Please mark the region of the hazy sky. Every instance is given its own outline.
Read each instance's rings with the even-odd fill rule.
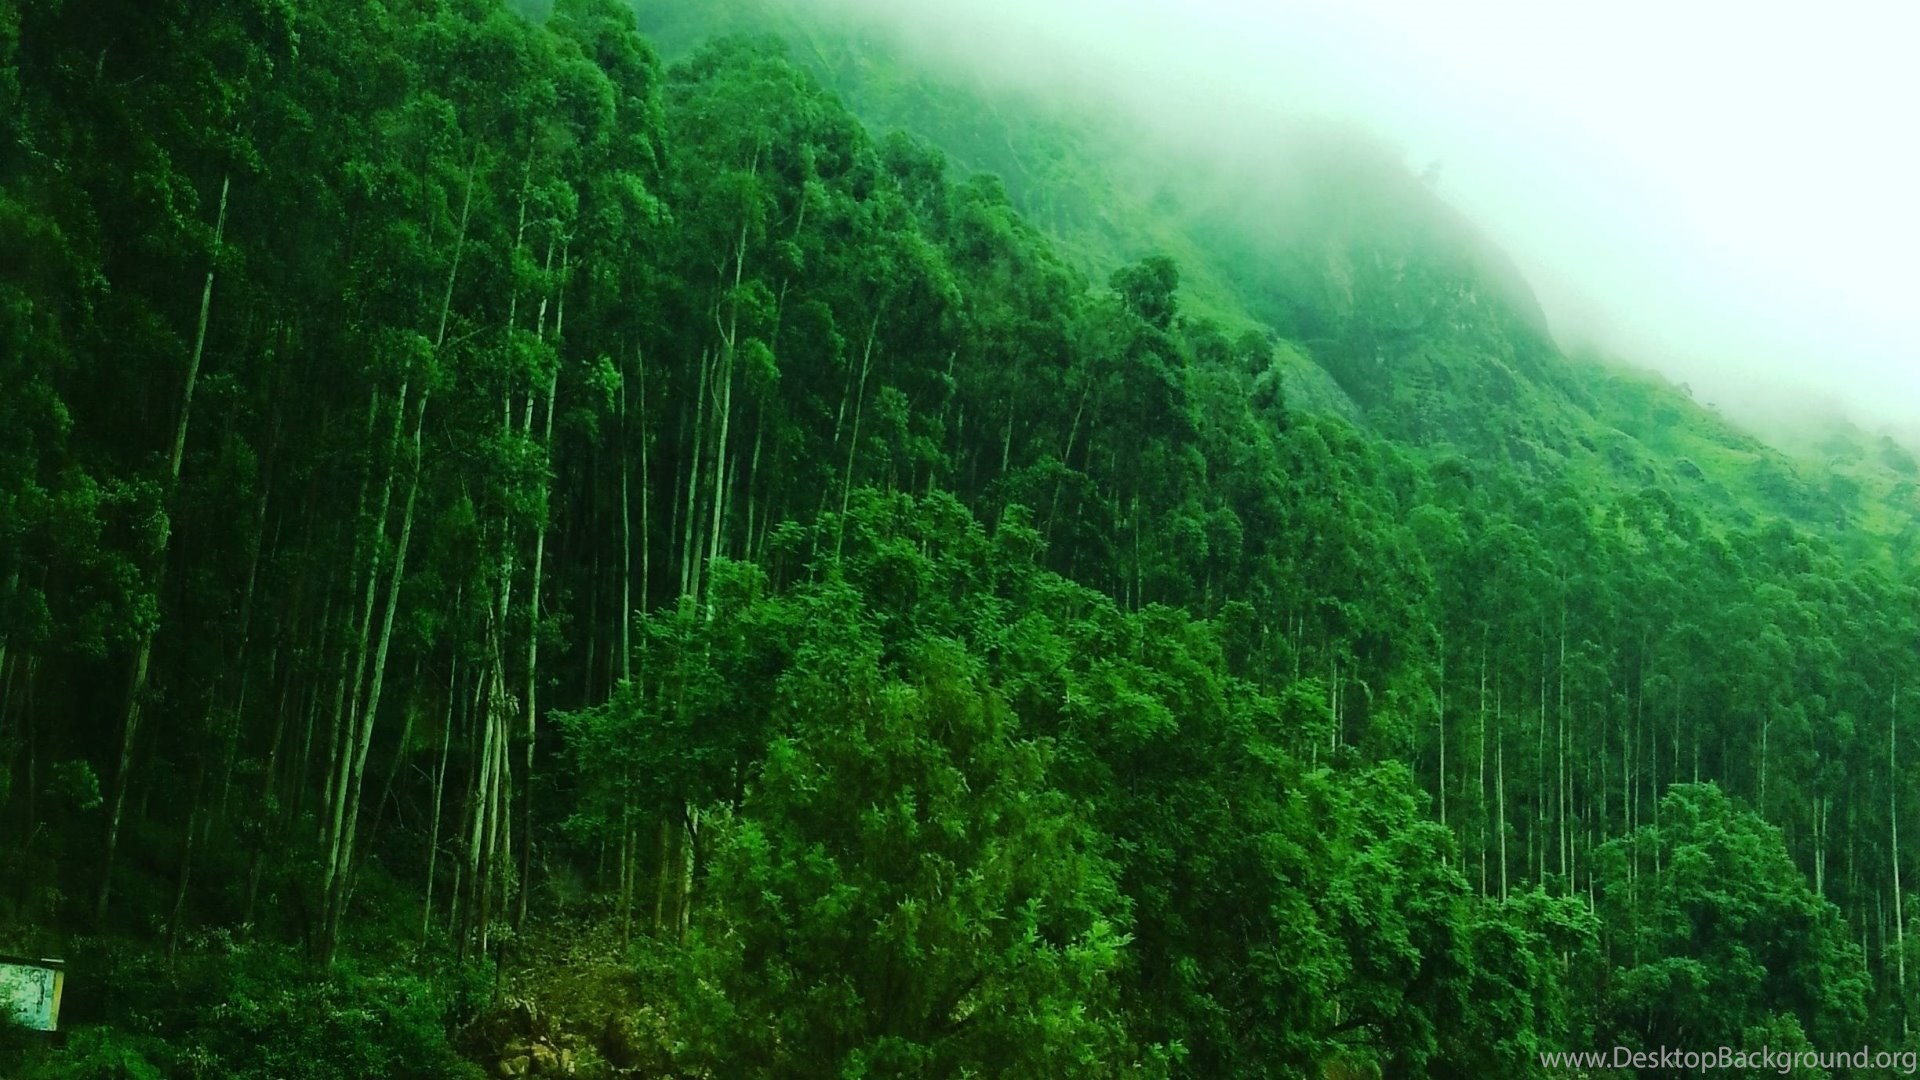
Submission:
[[[1540,0],[953,0],[940,4],[851,0],[911,21],[942,47],[1015,77],[1102,95],[1228,145],[1253,136],[1274,111],[1358,121],[1403,148],[1416,169],[1440,162],[1439,190],[1515,256],[1564,336],[1597,335],[1611,349],[1691,383],[1702,401],[1816,403],[1824,395],[1866,422],[1920,430],[1920,67],[1920,2],[1851,0],[1796,4],[1625,0],[1577,4]]]

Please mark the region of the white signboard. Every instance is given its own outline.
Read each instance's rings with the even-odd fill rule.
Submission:
[[[0,1015],[13,1024],[32,1030],[52,1032],[56,1029],[64,980],[61,961],[37,961],[0,958]]]

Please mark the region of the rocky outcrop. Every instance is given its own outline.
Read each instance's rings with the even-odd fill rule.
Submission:
[[[476,1021],[469,1031],[468,1036],[475,1058],[487,1065],[491,1074],[506,1080],[528,1077],[571,1077],[604,1074],[604,1069],[582,1069],[582,1040],[563,1030],[553,1017],[539,1009],[533,1002],[522,999],[508,999]]]
[[[670,1036],[664,1019],[655,1011],[644,1006],[634,1011],[608,1015],[599,1036],[597,1048],[614,1070],[616,1075],[646,1077],[668,1075],[671,1067]]]
[[[524,1078],[571,1077],[580,1080],[650,1080],[673,1076],[672,1041],[665,1018],[648,1006],[614,1008],[602,1013],[598,1024],[586,1017],[545,1010],[529,999],[508,997],[468,1027],[465,1038],[468,1055],[498,1080],[520,1080]]]

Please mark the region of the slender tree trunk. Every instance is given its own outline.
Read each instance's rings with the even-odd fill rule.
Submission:
[[[724,332],[719,368],[718,391],[715,405],[719,422],[713,468],[713,489],[710,537],[707,547],[709,559],[723,555],[723,525],[729,485],[727,470],[731,412],[731,398],[738,341],[738,293],[743,275],[744,257],[747,238],[747,226],[743,221],[735,251],[733,285],[733,293],[729,300],[729,323]],[[708,616],[712,617],[712,607],[709,603]]]
[[[1760,762],[1757,806],[1764,817],[1767,805],[1766,796],[1768,774],[1770,729],[1772,720],[1770,709],[1769,714],[1763,719],[1761,733]]]
[[[1568,842],[1569,781],[1566,766],[1567,734],[1565,694],[1566,660],[1565,608],[1563,603],[1561,611],[1561,629],[1559,642],[1557,721],[1557,736],[1556,741],[1559,777],[1556,796],[1558,804],[1557,810],[1560,872],[1569,896],[1573,890],[1573,885]]]
[[[470,831],[468,837],[466,857],[467,898],[462,911],[464,922],[460,934],[459,954],[464,958],[468,943],[480,936],[485,918],[483,896],[487,889],[484,873],[488,840],[492,830],[490,809],[497,777],[495,739],[500,726],[497,719],[501,704],[503,674],[500,670],[496,648],[493,668],[486,676],[485,705],[477,708],[475,715],[480,741],[479,752],[475,759],[473,792],[469,802]],[[497,639],[499,633],[495,619],[489,618],[488,637]]]
[[[260,492],[257,499],[253,527],[253,541],[242,601],[237,619],[240,635],[234,666],[239,672],[239,683],[231,711],[225,725],[221,791],[218,803],[218,816],[224,820],[227,812],[247,695],[253,606],[265,542],[270,496],[273,485],[274,462],[280,442],[277,418],[269,427],[267,452],[260,466]],[[277,554],[280,526],[276,523],[274,546]],[[276,717],[275,738],[276,750],[281,721]]]
[[[410,363],[402,378],[388,441],[387,466],[373,529],[355,647],[350,693],[344,698],[344,712],[335,720],[339,733],[333,745],[323,834],[327,843],[328,856],[323,876],[323,893],[332,898],[336,879],[344,872],[345,860],[352,854],[342,846],[350,783],[358,793],[352,777],[356,733],[362,725],[361,707],[374,626],[389,517],[409,399],[412,367]],[[419,397],[424,401],[426,390]]]
[[[876,314],[872,320],[863,353],[858,391],[855,398],[851,434],[849,439],[848,458],[842,485],[839,520],[836,524],[836,538],[835,555],[836,561],[842,553],[845,531],[845,521],[849,505],[851,486],[859,445],[859,436],[864,408],[865,391],[871,368],[871,360],[880,316]]]
[[[715,406],[719,421],[713,465],[711,522],[706,550],[709,558],[723,557],[723,523],[729,486],[727,453],[730,439],[731,397],[733,374],[732,348],[729,344],[722,362],[719,379],[719,399]]]
[[[1487,834],[1487,769],[1488,727],[1486,701],[1487,664],[1486,645],[1482,640],[1479,700],[1479,772],[1477,793],[1480,839],[1480,892],[1482,896],[1488,895],[1489,838]]]
[[[326,920],[322,942],[322,963],[330,967],[338,941],[338,931],[349,893],[364,773],[380,702],[396,613],[404,581],[422,471],[424,421],[433,383],[427,379],[416,397],[411,442],[411,475],[388,587],[384,617],[365,705],[359,711],[357,747],[346,748],[353,756],[344,802],[344,818],[330,845],[333,851],[326,900]],[[437,358],[444,348],[452,297],[458,280],[468,229],[478,152],[476,148],[468,166],[458,231],[434,339],[434,353]],[[404,392],[396,407],[405,410]]]
[[[356,882],[382,822],[386,805],[392,798],[400,771],[405,762],[407,749],[411,744],[411,735],[422,707],[419,698],[422,693],[420,675],[422,658],[416,657],[410,681],[414,693],[403,711],[403,722],[394,753],[389,760],[386,773],[382,781],[380,794],[375,801],[364,842],[360,844],[348,876],[348,896]]]
[[[222,254],[225,218],[231,177],[223,177],[217,214],[212,256],[205,279],[199,309],[195,339],[185,383],[169,461],[169,481],[176,484],[180,475],[189,425],[189,417],[195,388],[203,356],[209,318],[211,297],[219,258]]]
[[[1508,897],[1508,863],[1504,784],[1504,730],[1501,703],[1496,695],[1496,795],[1498,843],[1500,866],[1500,897],[1503,903]]]
[[[323,692],[325,657],[333,623],[333,612],[336,589],[322,588],[324,598],[318,636],[309,639],[307,647],[307,704],[298,758],[288,766],[285,784],[284,812],[281,816],[281,828],[288,828],[297,819],[312,771],[315,729]]]
[[[122,723],[118,763],[109,810],[101,880],[96,901],[95,923],[104,922],[110,903],[114,868],[152,655],[154,628],[150,626],[142,633],[134,655]],[[178,486],[190,423],[193,398],[204,354],[212,293],[222,249],[230,177],[223,177],[211,257],[203,286],[194,341],[180,401],[169,460],[165,501],[170,502]],[[169,530],[155,554],[154,588],[157,595],[164,580],[171,535]]]
[[[500,673],[501,707],[496,719],[499,730],[494,740],[496,780],[489,812],[492,828],[487,853],[486,887],[482,893],[481,919],[481,946],[483,955],[490,947],[493,922],[490,914],[497,885],[501,905],[504,909],[509,885],[507,874],[511,867],[512,831],[513,774],[510,764],[510,725],[512,705],[511,696],[505,689],[505,673],[503,665]]]
[[[280,756],[285,736],[289,693],[295,680],[290,670],[280,681],[281,686],[278,705],[274,712],[274,723],[262,776],[260,800],[262,811],[257,812],[248,842],[248,866],[245,876],[242,925],[242,935],[248,933],[251,926],[263,853],[266,846],[278,832],[280,822],[278,816],[265,813],[264,809],[276,787]],[[268,665],[271,676],[278,663],[280,648],[276,646]]]
[[[600,449],[596,446],[591,452],[590,476],[584,486],[592,503],[586,510],[585,543],[590,552],[590,565],[588,583],[585,589],[587,608],[584,626],[586,637],[585,657],[581,669],[581,688],[577,700],[581,708],[590,707],[596,701],[595,690],[602,684],[598,678],[601,665],[600,640],[603,629],[601,609],[604,577],[602,563],[599,494],[599,471]],[[606,664],[609,673],[606,684],[613,684],[615,664],[609,659]],[[564,556],[557,561],[565,564]]]
[[[25,768],[25,808],[23,854],[30,849],[39,826],[38,809],[38,729],[35,704],[35,679],[38,658],[29,653],[25,659],[26,673],[24,677],[25,683],[22,693],[24,701],[20,708],[21,723],[23,727],[26,757]]]
[[[700,826],[700,809],[689,804],[685,809],[684,857],[681,862],[679,897],[678,941],[683,947],[686,943],[691,922],[691,902],[696,864]]]
[[[1093,391],[1093,384],[1090,378],[1080,397],[1063,451],[1060,463],[1062,471],[1070,468],[1069,462],[1088,403]],[[1051,540],[1064,478],[1056,479],[1049,506],[1047,528],[1047,537]]]
[[[621,379],[618,399],[623,451],[619,461],[621,514],[621,593],[618,613],[620,661],[618,667],[622,684],[631,679],[631,626],[634,616],[632,601],[632,560],[633,550],[630,487],[631,472],[630,453],[631,438],[627,406],[626,379]]]
[[[433,802],[429,838],[429,860],[427,868],[420,937],[424,947],[431,929],[444,802],[445,782],[451,746],[455,704],[458,695],[459,659],[457,651],[451,660],[444,716],[440,755],[433,782]],[[454,608],[457,614],[459,608],[459,592],[457,589]]]
[[[531,882],[532,850],[532,805],[537,713],[537,679],[540,609],[545,548],[548,529],[549,501],[553,453],[553,419],[559,374],[558,355],[547,387],[542,442],[548,460],[547,475],[542,481],[538,509],[538,520],[528,608],[528,629],[523,774],[520,877],[514,925],[517,934],[524,928]],[[556,312],[556,346],[564,327],[565,294],[562,290]],[[562,274],[564,278],[568,259],[563,245]]]
[[[708,354],[704,350],[700,360],[697,390],[693,403],[695,412],[692,444],[688,459],[684,519],[682,523],[681,576],[681,599],[683,603],[691,600],[698,588],[698,553],[695,549],[695,523],[699,491],[699,477],[705,437],[707,383],[710,361]]]
[[[1447,828],[1447,761],[1446,757],[1447,737],[1447,707],[1446,648],[1443,637],[1439,650],[1439,707],[1438,730],[1439,753],[1438,768],[1438,789],[1439,821],[1443,828]]]
[[[165,949],[168,962],[172,963],[176,955],[180,932],[184,920],[196,840],[199,830],[195,827],[203,812],[203,798],[206,775],[206,762],[202,757],[196,765],[187,827],[182,842],[183,846],[173,908],[169,921]]]
[[[635,891],[635,878],[637,873],[634,832],[630,824],[630,805],[623,794],[620,822],[619,879],[618,891],[622,950],[626,950],[631,944],[633,898]]]
[[[1630,718],[1623,712],[1620,719],[1622,740],[1621,790],[1622,836],[1631,838],[1634,832],[1633,807],[1634,772],[1637,765],[1635,733],[1630,726]],[[1630,902],[1636,893],[1636,885],[1639,874],[1639,854],[1637,841],[1627,845],[1627,870],[1628,892]],[[1610,692],[1609,699],[1614,698]]]
[[[362,712],[345,801],[344,833],[335,841],[339,870],[333,874],[328,906],[328,923],[323,948],[323,962],[330,967],[337,941],[337,933],[349,893],[356,850],[355,843],[364,775],[382,692],[396,613],[402,592],[420,484],[423,424],[428,395],[424,387],[416,405],[412,442],[412,475],[402,515],[401,529],[389,583],[382,626],[365,707]]]
[[[485,709],[490,686],[490,667],[472,671],[472,693],[464,696],[462,705],[467,721],[465,725],[466,754],[469,765],[464,785],[465,797],[459,802],[460,818],[455,834],[461,840],[461,857],[453,861],[453,877],[449,892],[449,930],[455,941],[456,955],[462,959],[466,957],[472,920],[472,874],[468,871],[478,849],[478,827],[486,774],[483,749],[487,725]],[[489,592],[487,598],[485,635],[492,635],[493,599]]]
[[[1547,663],[1543,636],[1539,679],[1534,807],[1529,819],[1530,834],[1535,838],[1531,846],[1534,855],[1533,878],[1535,885],[1543,882],[1547,873],[1547,829],[1552,803],[1546,798],[1545,789],[1548,774],[1545,765],[1544,753],[1549,725],[1547,719]]]
[[[1003,479],[1010,470],[1011,445],[1013,434],[1015,416],[1016,400],[1015,395],[1009,394],[1007,401],[1007,413],[1002,432],[1002,453],[1000,465],[1000,475]]]
[[[657,937],[662,931],[664,926],[671,841],[671,825],[664,814],[659,818],[658,829],[658,858],[656,870],[656,883],[653,919],[653,930]]]
[[[1889,727],[1889,822],[1892,865],[1893,903],[1897,983],[1900,994],[1899,1005],[1904,1036],[1907,1025],[1907,996],[1904,939],[1904,909],[1900,865],[1900,852],[1897,793],[1901,782],[1897,763],[1898,691],[1896,686],[1892,699],[1892,710]]]
[[[7,673],[4,688],[0,688],[0,720],[4,719],[7,706],[11,700],[12,676],[7,664],[10,636],[4,627],[0,625],[0,673]],[[4,593],[0,593],[9,605],[19,590],[20,572],[17,566],[10,572]]]
[[[331,825],[331,812],[336,799],[336,786],[347,706],[346,688],[350,660],[349,651],[343,650],[339,658],[331,717],[328,727],[327,757],[323,780],[320,816],[322,842],[328,838]],[[362,524],[375,465],[370,455],[362,472],[353,515],[348,525],[352,540],[348,568],[347,597],[350,605],[367,539]],[[364,439],[364,444],[371,446],[381,410],[381,388],[376,380],[370,391]],[[331,643],[330,639],[321,642],[321,655],[325,656]],[[332,603],[332,589],[328,590],[328,604]],[[384,529],[385,513],[384,509],[380,520]],[[358,642],[362,651],[365,643],[364,637]]]
[[[6,658],[5,634],[0,632],[0,736],[4,736],[7,729],[6,721],[11,710],[12,688],[16,671],[7,665]],[[0,601],[0,610],[4,610],[4,601]]]
[[[760,489],[759,472],[765,428],[765,395],[755,403],[754,438],[748,470],[744,500],[746,515],[743,532],[742,549],[742,559],[751,563],[759,558],[759,552],[755,545],[757,522],[756,511],[760,503],[755,496]]]
[[[1825,892],[1825,815],[1827,799],[1819,797],[1814,800],[1812,808],[1814,847],[1814,871],[1816,895],[1822,899],[1827,899]]]
[[[1341,742],[1341,698],[1340,675],[1337,656],[1332,643],[1328,641],[1327,646],[1329,656],[1328,705],[1332,723],[1329,735],[1329,746],[1330,752],[1338,749]]]
[[[648,414],[646,384],[646,365],[644,353],[636,350],[639,377],[640,477],[641,557],[639,611],[650,611],[651,536],[650,523],[650,492],[651,478],[649,456],[650,450],[647,423]],[[628,647],[628,632],[634,612],[629,608],[623,615],[622,643],[623,647],[623,678],[630,677],[630,657]]]

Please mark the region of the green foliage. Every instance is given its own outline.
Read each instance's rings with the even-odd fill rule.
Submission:
[[[1179,287],[1179,270],[1172,260],[1160,254],[1149,258],[1136,265],[1115,271],[1109,284],[1120,296],[1127,309],[1154,328],[1164,331],[1170,328],[1177,311],[1176,294]]]
[[[41,1054],[23,1075],[34,1078],[223,1077],[286,1080],[325,1080],[399,1075],[466,1080],[478,1072],[451,1049],[450,1031],[484,1001],[485,985],[474,973],[451,969],[413,973],[365,972],[350,966],[318,979],[300,956],[283,948],[241,944],[224,934],[212,934],[183,953],[176,964],[116,949],[88,953],[69,978],[69,987],[91,983],[113,986],[107,1026],[80,1026],[59,1050]]]
[[[669,757],[696,761],[730,737],[718,720],[776,703],[739,799],[712,810],[708,895],[682,985],[682,1012],[713,1068],[759,1075],[890,1074],[1100,1075],[1099,1068],[1169,1066],[1200,1076],[1263,1075],[1282,1062],[1303,1071],[1337,1059],[1404,1071],[1459,1059],[1516,1071],[1570,1030],[1553,952],[1589,947],[1584,911],[1541,896],[1512,915],[1478,908],[1453,870],[1447,833],[1420,819],[1405,770],[1313,767],[1293,757],[1288,707],[1225,673],[1215,628],[1161,607],[1131,615],[1027,562],[1032,535],[1014,520],[986,533],[954,502],[872,495],[854,504],[841,559],[825,579],[752,600],[744,611],[723,605],[705,629],[645,665],[668,686],[681,686],[682,657],[727,656],[728,622],[805,625],[790,652],[774,656],[771,685],[737,677],[711,680],[714,720],[685,727],[639,721],[630,731],[680,732]],[[583,770],[621,742],[600,734],[622,709],[571,720]]]
[[[142,1050],[151,1046],[151,1039],[127,1035],[106,1026],[89,1026],[70,1032],[65,1046],[57,1053],[41,1054],[19,1074],[21,1080],[160,1080],[167,1075],[152,1063]]]
[[[65,802],[70,810],[82,813],[98,810],[103,802],[99,780],[89,763],[83,759],[56,762],[52,769],[51,786],[55,794]]]
[[[713,906],[702,927],[689,975],[718,999],[693,1006],[710,1015],[693,1034],[720,1072],[772,1076],[1091,1076],[1140,1074],[1115,1005],[1128,916],[1097,838],[1048,779],[1050,747],[1015,737],[1013,719],[984,687],[978,665],[956,646],[935,641],[900,659],[898,677],[876,672],[871,652],[821,656],[783,677],[778,692],[792,710],[747,800],[719,826],[710,874]]]
[[[210,6],[29,4],[0,12],[1,218],[0,478],[0,925],[11,939],[101,951],[73,973],[101,1005],[45,1075],[460,1076],[448,1034],[491,994],[483,975],[536,956],[549,914],[608,918],[667,1059],[721,1076],[1527,1076],[1541,1052],[1621,1041],[1839,1046],[1911,1027],[1900,859],[1911,861],[1917,575],[1912,455],[1855,432],[1824,432],[1799,454],[1769,448],[1657,379],[1555,350],[1519,275],[1386,153],[1333,134],[1288,131],[1239,173],[1168,172],[1119,121],[947,83],[885,39],[773,0],[640,6],[678,63],[664,65],[620,0],[251,0]]]
[[[1833,905],[1813,893],[1789,857],[1779,831],[1728,798],[1714,785],[1677,785],[1662,799],[1661,822],[1614,841],[1601,850],[1597,895],[1606,953],[1613,969],[1602,994],[1598,1033],[1603,1041],[1645,1047],[1676,1046],[1691,1038],[1712,1045],[1760,1045],[1753,1036],[1772,1037],[1767,1045],[1832,1047],[1856,1045],[1864,1032],[1868,986],[1864,958]]]

